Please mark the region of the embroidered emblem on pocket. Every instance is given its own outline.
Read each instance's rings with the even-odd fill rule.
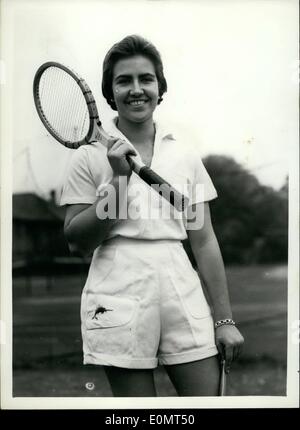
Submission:
[[[93,315],[92,319],[94,319],[98,320],[98,314],[103,314],[109,311],[113,311],[113,309],[106,309],[106,308],[102,306],[98,306],[95,311],[94,315]]]

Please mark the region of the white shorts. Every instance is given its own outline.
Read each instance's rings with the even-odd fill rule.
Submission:
[[[110,240],[96,251],[82,295],[81,310],[84,364],[108,365],[126,368],[143,369],[156,368],[158,363],[168,365],[190,362],[219,354],[215,345],[213,321],[210,308],[204,296],[198,274],[193,268],[180,241],[165,240],[153,241],[118,237]]]

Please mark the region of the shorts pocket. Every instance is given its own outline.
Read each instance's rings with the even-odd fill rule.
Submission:
[[[206,298],[204,294],[199,276],[196,270],[192,266],[190,261],[181,243],[177,245],[176,250],[174,246],[169,248],[172,254],[174,266],[172,273],[170,270],[169,272],[179,295],[186,312],[196,319],[206,318],[211,315],[211,309],[207,302]]]
[[[211,309],[208,304],[200,284],[196,284],[192,289],[187,292],[184,298],[184,302],[187,309],[191,316],[196,319],[200,319],[205,318],[211,315]]]
[[[95,252],[93,256],[93,260],[91,264],[90,273],[90,280],[89,285],[94,286],[92,285],[97,285],[105,279],[111,272],[114,266],[116,255],[117,249],[115,244],[104,244],[98,248]]]
[[[135,334],[136,316],[138,309],[138,301],[128,297],[114,296],[102,294],[95,295],[88,297],[86,301],[87,308],[85,314],[85,320],[83,324],[83,338],[85,347],[85,351],[89,351],[89,353],[116,357],[121,356],[133,356],[135,347]]]
[[[86,327],[88,330],[118,327],[128,324],[134,316],[137,305],[137,301],[132,299],[118,296],[113,296],[101,294],[98,294],[89,300],[87,314]]]

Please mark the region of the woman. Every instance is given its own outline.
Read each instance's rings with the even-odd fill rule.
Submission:
[[[82,294],[81,313],[84,359],[85,364],[103,365],[115,396],[156,396],[153,372],[159,362],[164,366],[178,394],[182,396],[217,396],[220,374],[219,358],[221,354],[226,360],[227,373],[232,361],[240,354],[243,338],[234,324],[229,301],[224,268],[219,248],[211,223],[208,201],[216,197],[215,189],[196,151],[170,130],[162,127],[153,120],[153,114],[167,88],[160,55],[153,45],[139,36],[129,36],[113,46],[106,56],[103,65],[102,92],[112,109],[118,112],[108,131],[111,136],[107,149],[97,143],[80,147],[74,154],[60,204],[67,204],[65,232],[70,248],[85,254],[93,253],[89,274]],[[162,216],[163,209],[170,208],[169,204],[132,172],[128,155],[139,158],[175,187],[189,186],[189,217],[196,215],[196,223],[177,216],[174,209],[168,211],[169,216]],[[201,278],[205,284],[211,306],[206,301],[198,274],[191,265],[180,242],[188,236]],[[143,216],[142,211],[148,209],[147,216]]]

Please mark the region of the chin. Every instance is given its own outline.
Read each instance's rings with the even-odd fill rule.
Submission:
[[[129,115],[125,118],[128,118],[126,119],[132,122],[141,123],[146,121],[152,118],[153,113],[152,111],[147,113],[142,113],[135,115]]]
[[[151,118],[152,118],[152,115],[147,115],[149,116],[138,118],[134,118],[130,121],[137,123],[141,123],[145,122]]]

